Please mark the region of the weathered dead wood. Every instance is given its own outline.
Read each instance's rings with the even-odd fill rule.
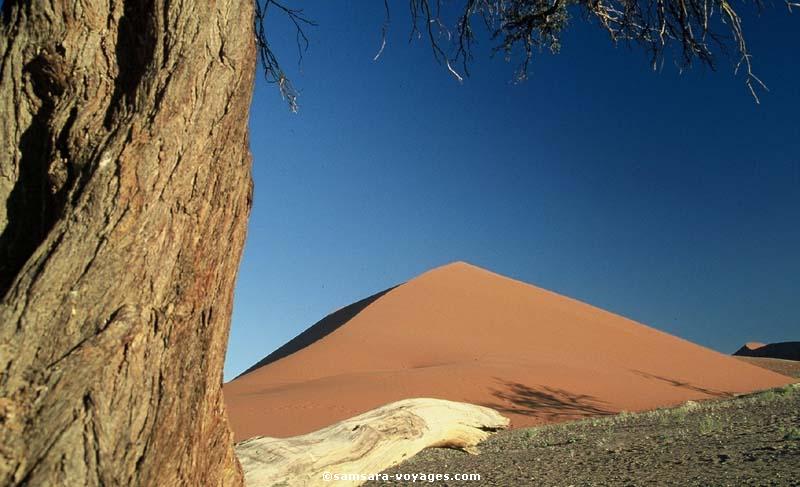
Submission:
[[[429,447],[446,447],[462,449],[471,453],[477,453],[476,445],[487,438],[491,431],[507,428],[509,420],[494,410],[481,406],[438,399],[416,398],[392,403],[305,435],[289,438],[254,437],[237,444],[235,450],[245,474],[246,487],[333,485],[323,477],[324,473],[339,474],[374,474],[391,467]],[[361,485],[361,480],[335,481],[334,485]]]

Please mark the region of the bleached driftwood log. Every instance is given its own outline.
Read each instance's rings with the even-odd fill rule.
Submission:
[[[236,444],[235,451],[245,473],[246,487],[289,486],[328,486],[361,485],[361,480],[337,481],[332,482],[322,478],[324,474],[375,474],[395,465],[428,447],[448,447],[462,449],[471,453],[477,453],[476,445],[487,438],[491,431],[506,428],[510,421],[492,409],[475,405],[438,399],[418,398],[394,402],[309,434],[288,438],[255,437]]]

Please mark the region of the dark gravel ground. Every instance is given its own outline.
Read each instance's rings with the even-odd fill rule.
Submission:
[[[800,383],[787,387],[736,398],[695,403],[690,402],[680,407],[633,414],[623,414],[535,428],[498,433],[480,446],[481,453],[477,456],[446,449],[429,449],[385,473],[436,474],[476,473],[482,476],[480,481],[409,481],[367,482],[367,486],[409,485],[472,486],[484,485],[510,487],[523,485],[550,486],[800,486]]]

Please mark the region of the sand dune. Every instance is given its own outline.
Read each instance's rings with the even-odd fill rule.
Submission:
[[[790,378],[765,370],[580,302],[461,262],[434,269],[408,282],[337,311],[224,387],[230,419],[237,441],[259,434],[280,437],[306,433],[390,402],[411,397],[434,397],[491,406],[511,418],[514,427],[672,405],[691,399],[718,397],[790,383]]]
[[[768,344],[757,342],[748,342],[733,354],[738,356],[759,357],[788,360],[800,361],[800,342],[780,342]]]

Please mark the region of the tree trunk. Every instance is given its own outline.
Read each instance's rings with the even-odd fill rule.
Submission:
[[[241,485],[221,393],[222,371],[228,333],[234,283],[252,200],[247,125],[255,65],[252,0],[4,0],[0,42],[0,206],[0,345],[0,485]]]

